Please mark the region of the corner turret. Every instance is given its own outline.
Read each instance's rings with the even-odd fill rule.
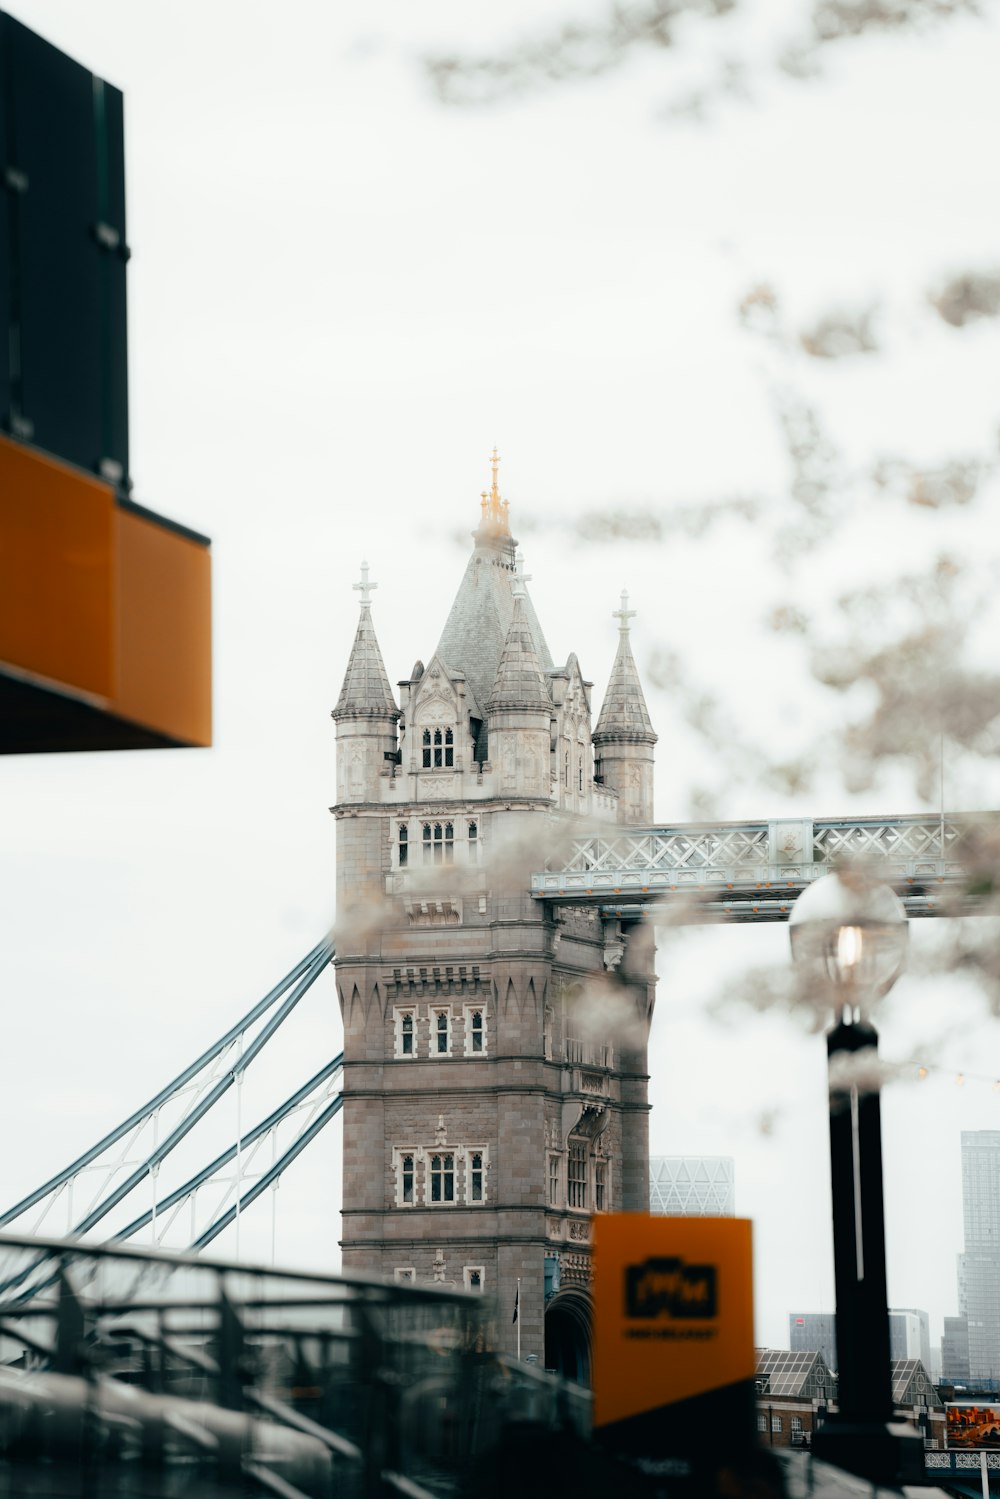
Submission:
[[[368,562],[362,562],[362,580],[352,586],[362,594],[360,618],[339,698],[331,715],[337,725],[337,802],[377,802],[379,779],[395,761],[397,750],[397,723],[401,715],[391,689],[372,622],[370,592],[378,586],[368,581]]]
[[[513,586],[513,612],[486,709],[491,761],[498,778],[498,788],[501,794],[523,793],[529,796],[549,796],[550,729],[553,712],[552,698],[539,660],[525,606],[524,578],[517,572]]]
[[[649,825],[653,819],[653,748],[658,738],[653,730],[629,640],[629,621],[636,612],[628,609],[628,594],[623,590],[620,609],[612,613],[619,621],[619,645],[601,711],[592,737],[596,756],[595,776],[606,786],[619,794],[619,821],[634,825]]]

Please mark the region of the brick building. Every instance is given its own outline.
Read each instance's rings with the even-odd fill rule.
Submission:
[[[757,1426],[760,1443],[774,1447],[809,1447],[814,1434],[837,1409],[837,1380],[819,1350],[756,1349],[756,1381]],[[945,1448],[945,1407],[920,1359],[892,1359],[889,1368],[894,1419],[910,1422],[922,1431],[926,1448]]]
[[[530,896],[527,876],[578,824],[651,822],[655,739],[629,643],[629,613],[623,596],[617,652],[597,726],[592,731],[590,688],[574,655],[555,667],[517,562],[494,459],[492,490],[484,495],[473,550],[438,644],[426,666],[419,660],[393,696],[373,627],[366,569],[357,630],[337,707],[337,983],[344,1024],[343,1269],[466,1287],[496,1298],[495,1345],[524,1355],[583,1380],[589,1373],[590,1218],[593,1211],[646,1209],[648,1202],[647,1037],[654,999],[653,945],[649,927],[607,919],[596,908],[554,909]]]

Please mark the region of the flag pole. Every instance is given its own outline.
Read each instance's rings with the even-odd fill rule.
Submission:
[[[516,1304],[518,1313],[517,1320],[517,1360],[521,1361],[521,1322],[519,1310],[519,1301],[520,1277],[517,1278]]]

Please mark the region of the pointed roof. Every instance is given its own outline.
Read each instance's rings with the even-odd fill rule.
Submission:
[[[372,622],[369,592],[378,586],[368,581],[368,563],[362,562],[362,581],[352,586],[362,593],[360,618],[340,694],[332,715],[335,721],[351,717],[377,717],[398,719],[400,714],[391,689]]]
[[[595,743],[614,741],[654,744],[657,738],[652,726],[635,662],[630,648],[628,620],[636,613],[627,608],[628,596],[624,590],[621,597],[621,608],[612,614],[619,619],[619,645],[597,724],[592,737]]]
[[[481,523],[473,535],[474,547],[435,653],[452,667],[465,673],[473,698],[482,706],[489,701],[514,613],[514,584],[517,576],[516,543],[510,535],[507,518],[507,502],[501,500],[496,479],[496,465],[499,461],[494,449],[492,492],[483,495]],[[522,605],[534,649],[543,672],[553,670],[553,662],[530,600],[525,592]]]
[[[522,589],[514,598],[512,619],[508,629],[495,680],[487,705],[488,712],[504,709],[551,709],[552,701],[540,664],[524,605],[525,596]]]

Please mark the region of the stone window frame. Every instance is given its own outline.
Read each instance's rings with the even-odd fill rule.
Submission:
[[[423,726],[421,738],[421,768],[425,770],[453,770],[455,762],[455,727],[442,724]]]
[[[588,1198],[590,1154],[587,1140],[571,1137],[568,1148],[566,1186],[567,1205],[570,1210],[584,1212],[588,1211]],[[582,1167],[581,1171],[574,1173],[573,1166]]]
[[[401,870],[409,867],[408,859],[409,849],[409,826],[408,822],[400,820],[397,825],[396,856],[396,867]]]
[[[563,1167],[563,1153],[559,1151],[549,1151],[548,1156],[547,1179],[547,1205],[554,1208],[561,1208],[564,1204]]]
[[[460,1153],[454,1146],[438,1145],[424,1152],[425,1160],[425,1179],[424,1206],[436,1208],[459,1206],[459,1199],[456,1165]],[[435,1170],[435,1161],[440,1161],[441,1165]],[[440,1195],[434,1196],[436,1185]],[[440,1181],[436,1183],[435,1176],[440,1176]],[[450,1169],[446,1163],[450,1160],[451,1164]],[[451,1190],[448,1196],[449,1183]]]
[[[432,1060],[451,1058],[454,1053],[454,1027],[451,1006],[431,1005],[429,1009],[429,1036],[428,1045],[429,1055]],[[446,1039],[445,1049],[439,1048],[438,1042],[443,1033]],[[440,1025],[441,1016],[446,1019],[446,1029],[442,1032]]]
[[[461,1200],[465,1205],[475,1208],[483,1206],[489,1201],[489,1151],[487,1146],[480,1145],[462,1146],[461,1153],[464,1165]],[[475,1199],[472,1194],[473,1157],[478,1155],[481,1159],[481,1196]]]
[[[463,1283],[465,1290],[474,1294],[483,1294],[485,1290],[485,1267],[481,1265],[474,1266],[468,1265],[463,1267]],[[478,1277],[478,1282],[473,1285],[473,1277]]]
[[[392,1147],[392,1167],[395,1180],[395,1207],[408,1210],[423,1204],[424,1188],[424,1174],[420,1169],[425,1153],[421,1147],[410,1145]],[[408,1157],[413,1161],[412,1171],[411,1200],[405,1200],[404,1162]]]
[[[416,1280],[416,1271],[414,1266],[399,1266],[394,1268],[393,1274],[394,1282],[398,1284],[415,1284]]]
[[[467,862],[471,865],[477,865],[479,861],[479,850],[481,846],[480,831],[480,823],[479,818],[467,820]]]
[[[411,1061],[417,1058],[419,1050],[419,1019],[418,1006],[414,1005],[393,1006],[394,1044],[394,1058],[398,1060]],[[404,1016],[412,1017],[413,1025],[412,1033],[413,1041],[413,1049],[409,1053],[403,1050],[403,1020]]]
[[[488,1033],[486,1004],[463,1004],[464,1040],[464,1056],[473,1058],[488,1056]],[[473,1029],[473,1018],[477,1013],[481,1018],[481,1027],[479,1032],[481,1044],[478,1050],[473,1046],[476,1034]]]
[[[593,1160],[593,1196],[595,1213],[607,1213],[610,1209],[610,1162],[602,1153],[595,1153]]]
[[[455,840],[454,833],[454,820],[439,820],[429,819],[422,822],[421,836],[422,862],[424,866],[446,864],[450,865],[454,863]]]

